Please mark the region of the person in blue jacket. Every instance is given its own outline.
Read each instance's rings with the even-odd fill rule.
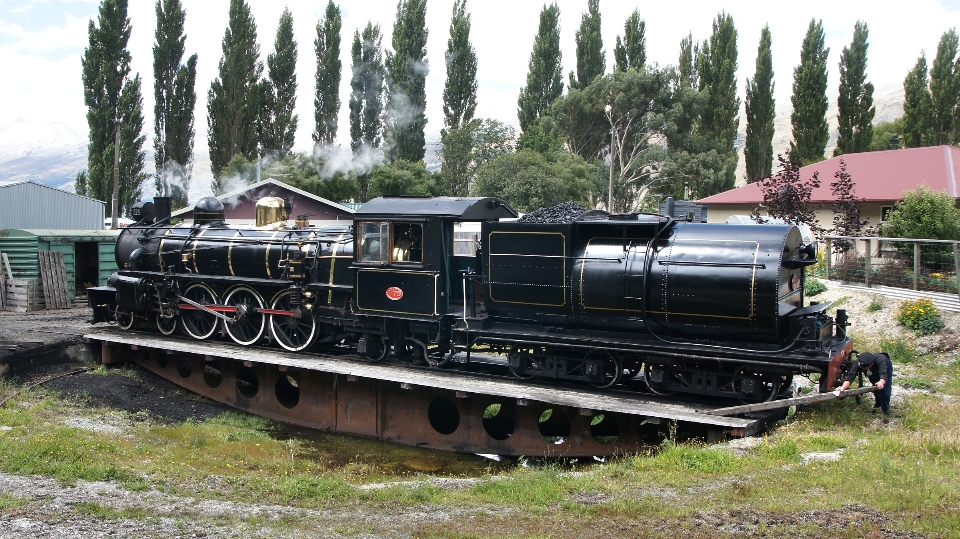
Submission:
[[[841,387],[836,392],[837,396],[841,396],[844,391],[848,389],[855,378],[861,373],[865,373],[872,384],[877,387],[878,391],[874,392],[875,402],[874,408],[880,408],[885,416],[890,414],[890,402],[892,391],[892,385],[893,367],[892,362],[888,354],[883,352],[877,353],[866,352],[859,355],[848,372]]]

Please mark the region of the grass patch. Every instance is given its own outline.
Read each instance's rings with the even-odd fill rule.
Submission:
[[[4,511],[26,505],[29,500],[6,493],[0,493],[0,511]]]
[[[923,378],[915,376],[907,376],[899,379],[898,383],[902,386],[907,388],[923,390],[933,390],[935,386],[933,382]]]
[[[873,295],[870,303],[867,308],[867,312],[876,312],[882,310],[885,306],[886,301],[884,296],[877,294]]]
[[[104,520],[118,520],[122,519],[139,520],[146,520],[155,514],[144,508],[131,508],[117,509],[104,505],[93,502],[82,502],[73,505],[72,507],[75,513]]]
[[[881,337],[879,343],[881,351],[888,353],[891,359],[895,363],[915,363],[919,358],[916,348],[911,339],[904,337],[891,338],[887,337]]]

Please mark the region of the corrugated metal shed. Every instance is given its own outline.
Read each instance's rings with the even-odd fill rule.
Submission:
[[[105,209],[103,202],[39,184],[31,181],[13,180],[0,180],[0,229],[66,229],[87,230],[102,229]]]
[[[42,250],[63,252],[70,297],[76,297],[78,287],[81,291],[87,282],[95,286],[104,285],[112,273],[116,271],[115,250],[116,242],[121,230],[58,230],[36,229],[32,230],[12,229],[2,229],[0,233],[0,251],[7,254],[15,279],[40,279],[40,268],[37,252]]]

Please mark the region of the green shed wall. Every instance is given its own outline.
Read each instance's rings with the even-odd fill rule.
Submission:
[[[111,274],[118,270],[115,258],[116,237],[106,237],[101,234],[84,233],[83,231],[58,231],[52,233],[45,231],[39,235],[33,231],[10,229],[0,230],[0,252],[6,253],[15,279],[41,279],[38,254],[39,250],[55,251],[63,253],[65,270],[68,284],[70,297],[76,297],[76,266],[75,243],[84,242],[96,242],[98,246],[99,282],[97,285],[105,285]]]

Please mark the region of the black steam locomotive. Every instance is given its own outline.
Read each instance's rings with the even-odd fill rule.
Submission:
[[[796,374],[821,373],[821,391],[831,388],[853,346],[846,334],[846,314],[839,310],[835,321],[822,305],[804,306],[804,268],[817,262],[816,243],[804,244],[796,226],[698,224],[653,214],[588,211],[552,222],[528,222],[497,198],[387,197],[369,201],[356,212],[352,226],[311,226],[304,217],[288,222],[289,206],[273,197],[258,202],[257,226],[239,227],[225,224],[222,202],[209,197],[196,204],[193,223],[170,225],[168,210],[155,217],[144,205],[141,222],[122,231],[116,249],[119,270],[106,286],[89,291],[95,322],[115,322],[122,329],[150,326],[167,335],[180,331],[198,340],[224,336],[242,345],[273,343],[292,352],[324,346],[347,348],[376,362],[391,357],[438,366],[452,362],[467,363],[481,350],[506,356],[510,371],[519,378],[573,379],[604,389],[629,380],[658,394],[679,392],[735,398],[745,402],[769,400],[778,396]]]

